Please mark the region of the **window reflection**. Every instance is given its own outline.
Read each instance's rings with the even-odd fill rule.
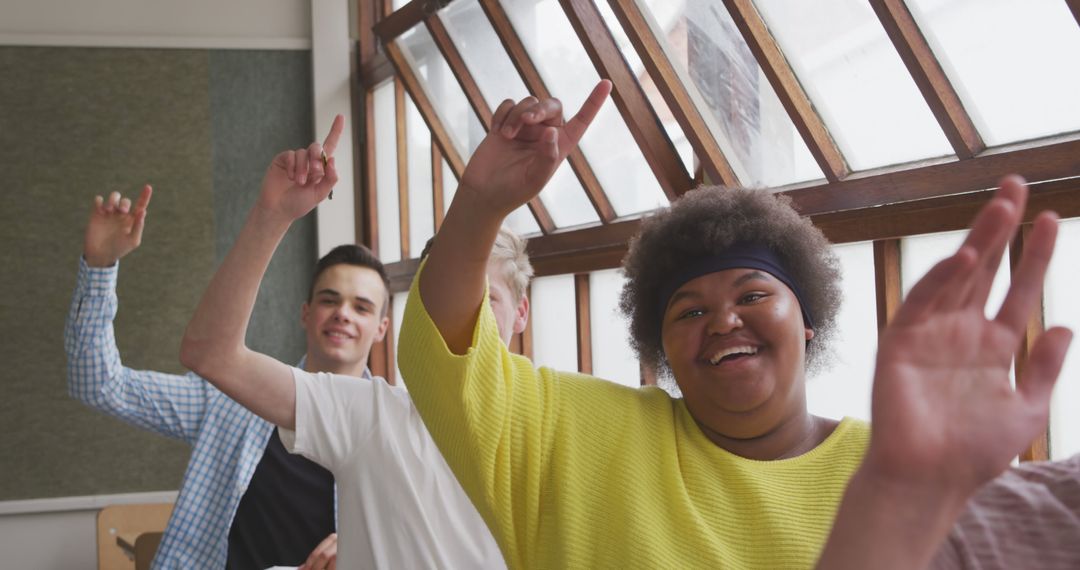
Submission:
[[[823,178],[823,174],[757,63],[730,16],[721,3],[702,0],[639,0],[640,8],[652,22],[652,26],[668,57],[687,79],[687,89],[696,94],[700,109],[721,149],[744,185],[761,185],[770,187]]]

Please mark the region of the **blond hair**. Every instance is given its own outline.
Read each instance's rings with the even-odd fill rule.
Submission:
[[[503,278],[514,296],[514,302],[520,301],[525,295],[528,285],[533,275],[533,269],[526,251],[526,240],[505,228],[500,228],[489,259],[489,263],[497,267],[498,274]]]

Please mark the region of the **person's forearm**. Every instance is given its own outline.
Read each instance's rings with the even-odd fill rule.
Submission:
[[[865,462],[849,483],[827,542],[817,565],[818,570],[877,569],[911,570],[926,567],[944,542],[967,500],[967,493],[941,487],[891,482],[874,474],[874,469]]]
[[[450,350],[457,354],[463,354],[469,347],[477,315],[484,293],[487,263],[500,226],[505,215],[492,209],[474,198],[467,188],[461,187],[457,193],[438,234],[420,278],[419,288],[424,305]]]
[[[184,365],[211,381],[221,390],[228,392],[226,383],[239,379],[222,373],[235,365],[235,360],[246,350],[245,334],[261,281],[277,246],[292,222],[274,216],[256,205],[252,210],[235,243],[211,281],[186,329],[181,348],[181,360]]]

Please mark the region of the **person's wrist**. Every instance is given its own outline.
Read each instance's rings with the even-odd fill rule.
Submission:
[[[865,491],[864,496],[872,497],[884,509],[898,516],[907,516],[914,520],[932,521],[937,520],[952,521],[960,513],[974,489],[970,489],[952,480],[928,476],[914,477],[897,474],[884,466],[884,462],[877,460],[872,448],[851,480],[851,484],[861,486]]]
[[[83,256],[86,261],[87,266],[95,268],[103,268],[110,267],[116,264],[118,260],[118,257],[113,257],[94,254],[84,252]]]
[[[459,209],[468,213],[470,219],[479,222],[493,222],[501,225],[502,221],[513,211],[512,207],[508,209],[506,205],[493,203],[491,199],[470,187],[463,182],[457,190],[452,207],[456,204]]]
[[[250,218],[255,222],[268,227],[277,228],[288,228],[293,221],[288,215],[266,204],[261,200],[257,200],[250,213]]]

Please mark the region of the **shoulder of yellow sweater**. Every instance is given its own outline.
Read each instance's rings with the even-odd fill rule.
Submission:
[[[542,379],[558,385],[559,397],[566,408],[578,408],[587,413],[601,413],[631,414],[635,413],[654,414],[658,413],[671,414],[676,400],[658,386],[629,386],[585,374],[555,370],[542,366],[538,371]]]

